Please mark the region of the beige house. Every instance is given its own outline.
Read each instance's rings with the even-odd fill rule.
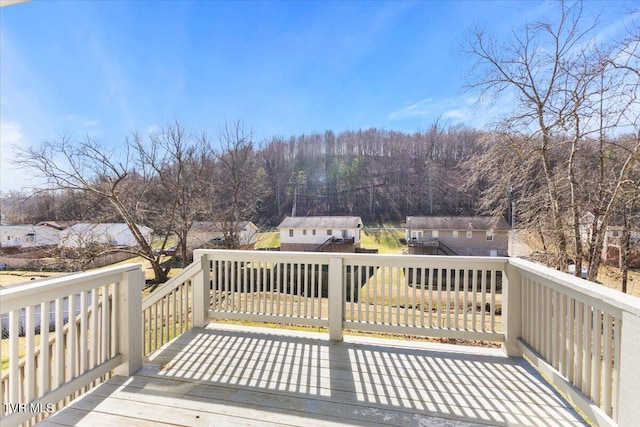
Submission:
[[[350,216],[318,216],[314,217],[286,217],[278,227],[280,234],[280,251],[340,252],[355,252],[360,246],[363,224],[360,217]]]
[[[409,249],[409,254],[436,255],[485,256],[508,256],[509,233],[510,227],[504,218],[498,218],[478,216],[451,216],[447,217],[425,216],[411,216],[406,218],[406,237]]]
[[[252,221],[242,221],[236,224],[220,222],[210,222],[201,221],[194,222],[187,236],[187,246],[192,249],[201,248],[223,248],[227,247],[225,240],[232,239],[237,237],[240,249],[253,250],[257,239],[258,228]]]

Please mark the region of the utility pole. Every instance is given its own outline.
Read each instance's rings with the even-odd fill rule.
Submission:
[[[296,216],[297,204],[297,198],[298,188],[297,183],[294,189],[294,196],[292,208],[292,215],[290,216],[294,217]]]
[[[428,171],[428,181],[429,201],[429,205],[430,215],[434,214],[433,213],[433,189],[432,182],[431,169],[429,166]]]

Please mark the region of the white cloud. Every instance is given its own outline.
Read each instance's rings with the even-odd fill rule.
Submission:
[[[432,115],[434,107],[433,104],[434,98],[426,98],[419,101],[407,104],[399,110],[392,112],[387,115],[387,118],[391,120],[401,120],[419,117],[427,117]]]
[[[452,119],[461,120],[468,119],[469,115],[469,111],[465,109],[453,109],[451,110],[445,111],[442,115],[443,118],[448,119]]]
[[[63,119],[66,122],[70,122],[70,125],[76,127],[83,127],[87,128],[99,126],[101,123],[101,119],[91,119],[81,115],[75,114],[66,114]]]
[[[392,112],[386,117],[391,120],[425,119],[430,120],[444,119],[449,122],[456,123],[465,123],[471,126],[478,126],[478,122],[482,122],[480,126],[486,124],[483,118],[478,119],[474,106],[476,100],[467,96],[457,96],[459,97],[435,98],[426,98],[413,103],[409,103],[399,110]]]
[[[23,133],[19,122],[12,121],[10,122],[0,122],[0,141],[2,141],[0,155],[0,191],[20,190],[26,183],[24,179],[24,173],[19,173],[16,163],[14,154],[15,148],[25,148],[29,145],[29,141]]]
[[[3,146],[9,145],[20,146],[25,146],[27,141],[26,138],[22,132],[20,124],[17,122],[14,121],[10,122],[0,122],[0,139],[2,140]]]
[[[514,104],[515,98],[509,94],[504,94],[501,99],[489,102],[481,100],[471,95],[463,95],[454,97],[434,98],[426,98],[416,102],[408,103],[402,108],[387,115],[387,119],[396,121],[403,120],[427,120],[431,121],[442,120],[450,124],[457,124],[461,123],[476,128],[485,128],[506,114]]]
[[[160,128],[158,125],[154,124],[151,125],[147,127],[146,133],[149,135],[155,134],[155,133],[159,132]]]

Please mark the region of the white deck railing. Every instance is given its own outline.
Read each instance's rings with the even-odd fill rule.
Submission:
[[[283,323],[327,328],[331,339],[341,339],[345,329],[501,342],[508,356],[525,356],[597,425],[632,425],[640,416],[632,398],[640,392],[640,370],[634,365],[640,354],[640,300],[523,260],[502,258],[407,256],[331,253],[310,253],[197,250],[196,261],[175,278],[155,290],[141,303],[139,295],[140,270],[125,267],[94,275],[76,275],[38,284],[44,293],[13,288],[1,291],[2,312],[9,315],[10,367],[2,376],[2,403],[46,402],[52,390],[58,390],[57,401],[88,384],[86,380],[107,374],[118,365],[116,373],[132,373],[143,353],[147,355],[193,326],[204,327],[212,318]],[[35,348],[35,306],[47,307],[53,300],[56,330],[39,350]],[[27,347],[24,359],[16,357],[21,335],[25,335]],[[27,419],[22,413],[4,417],[12,425]],[[65,301],[69,301],[68,313],[79,313],[65,325]],[[24,334],[19,333],[21,310],[25,310]],[[5,405],[3,415],[13,410]],[[138,288],[137,298],[129,293]]]
[[[613,419],[621,425],[636,425],[640,417],[640,410],[634,401],[640,390],[640,369],[636,366],[640,353],[640,299],[616,291],[524,260],[510,259],[509,264],[513,273],[509,288],[514,294],[519,294],[519,315],[509,319],[519,337],[518,347],[528,359],[546,375],[566,396],[599,425],[610,425]]]
[[[43,418],[47,413],[65,405],[69,400],[114,372],[123,375],[129,375],[140,369],[142,365],[140,337],[136,328],[130,329],[130,323],[137,324],[140,311],[142,286],[144,279],[139,265],[129,265],[97,272],[65,276],[0,290],[0,306],[3,336],[8,342],[8,369],[2,371],[0,394],[2,425],[31,424]]]
[[[502,303],[502,281],[507,263],[505,258],[439,257],[320,253],[265,253],[231,251],[227,252],[200,252],[211,284],[213,302],[207,316],[218,319],[250,320],[327,327],[333,339],[341,339],[343,329],[494,341],[503,341],[502,325],[499,321]]]

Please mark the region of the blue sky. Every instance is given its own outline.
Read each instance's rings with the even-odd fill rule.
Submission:
[[[373,127],[410,132],[426,129],[435,121],[482,127],[506,106],[498,104],[474,109],[475,95],[464,90],[472,60],[459,53],[467,29],[478,24],[499,38],[507,37],[513,28],[540,18],[559,5],[553,2],[473,1],[374,2],[284,1],[236,2],[202,1],[36,1],[0,8],[0,53],[1,191],[20,189],[27,177],[11,169],[12,145],[24,147],[64,135],[80,138],[87,134],[108,143],[119,144],[130,131],[149,132],[176,118],[189,129],[214,134],[224,121],[242,120],[258,141],[273,136],[289,136],[331,129],[336,132]],[[603,12],[602,20],[614,34],[634,3],[630,1],[587,2],[588,13]]]

